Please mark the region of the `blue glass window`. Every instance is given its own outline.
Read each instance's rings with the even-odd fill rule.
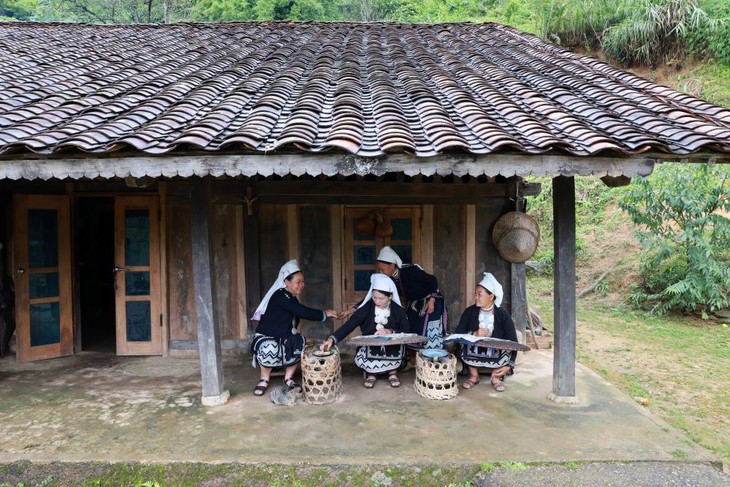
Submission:
[[[33,347],[60,343],[60,321],[59,302],[52,303],[30,304],[30,345]]]
[[[151,313],[149,301],[128,301],[126,304],[126,325],[127,341],[132,342],[144,342],[151,341]]]
[[[58,219],[56,210],[40,210],[34,209],[28,211],[28,256],[30,268],[54,267],[58,267]]]
[[[125,233],[126,237],[125,244],[125,265],[130,266],[148,266],[150,263],[150,239],[149,210],[127,210],[125,213]]]

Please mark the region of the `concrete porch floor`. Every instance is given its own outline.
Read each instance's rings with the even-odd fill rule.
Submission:
[[[371,391],[364,389],[350,353],[343,357],[343,395],[336,403],[312,406],[301,401],[292,407],[273,405],[268,396],[254,397],[251,392],[259,376],[246,357],[225,357],[224,379],[232,397],[225,406],[202,407],[198,358],[156,357],[125,357],[87,352],[63,358],[18,365],[12,355],[0,360],[1,463],[23,460],[37,461],[248,462],[335,464],[442,463],[624,461],[676,461],[718,464],[715,457],[657,418],[587,368],[577,365],[576,377],[579,404],[557,404],[547,399],[552,387],[552,351],[530,351],[506,383],[507,392],[497,393],[489,385],[488,380],[448,401],[422,399],[413,389],[414,371],[400,373],[402,387],[393,390],[382,377]]]

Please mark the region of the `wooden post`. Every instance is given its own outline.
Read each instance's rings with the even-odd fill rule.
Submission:
[[[195,176],[191,180],[191,220],[193,277],[195,297],[196,323],[202,382],[202,405],[213,406],[225,404],[230,395],[228,390],[224,390],[222,361],[220,339],[213,298],[212,279],[212,249],[209,228],[209,216],[211,204],[211,183],[209,179],[204,180]]]
[[[513,263],[511,266],[511,316],[515,325],[516,330],[524,334],[527,327],[527,316],[526,279],[525,263]]]
[[[553,179],[554,259],[554,322],[555,331],[554,340],[553,388],[549,398],[555,402],[570,403],[577,402],[575,387],[576,332],[576,276],[575,266],[576,258],[575,177],[558,176]]]

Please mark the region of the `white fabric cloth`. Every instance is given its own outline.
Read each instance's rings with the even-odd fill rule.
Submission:
[[[390,277],[384,274],[378,273],[371,274],[371,285],[368,292],[359,307],[361,307],[367,303],[372,297],[373,290],[383,291],[391,293],[392,300],[401,305],[400,299],[396,285]]]
[[[403,264],[402,260],[394,250],[388,246],[384,246],[380,251],[378,255],[377,260],[394,264],[399,268],[401,268]]]
[[[500,307],[503,297],[503,289],[501,285],[491,273],[485,271],[483,279],[479,283],[483,288],[495,295],[495,301],[494,303],[496,307]]]
[[[256,310],[252,318],[254,320],[259,321],[266,310],[271,297],[278,289],[285,288],[285,278],[290,275],[301,270],[296,259],[292,259],[284,264],[280,269],[277,279],[268,291]]]

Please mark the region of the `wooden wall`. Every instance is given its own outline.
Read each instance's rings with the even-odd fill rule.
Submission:
[[[246,345],[257,323],[249,321],[263,296],[274,281],[282,264],[296,257],[305,273],[306,287],[300,301],[310,307],[321,309],[332,307],[339,310],[344,304],[333,301],[339,293],[333,278],[335,263],[343,251],[335,238],[341,205],[319,200],[314,196],[303,204],[304,197],[294,198],[286,197],[257,200],[250,206],[241,200],[246,187],[238,184],[215,188],[210,223],[213,238],[215,303],[224,349],[232,340]],[[504,197],[479,197],[476,204],[436,202],[431,208],[433,234],[422,236],[433,245],[432,269],[446,298],[449,314],[449,330],[455,329],[462,311],[473,302],[474,287],[485,271],[492,272],[503,285],[505,294],[503,306],[510,310],[511,266],[498,255],[490,236],[494,224],[503,213],[513,210],[511,201]],[[175,342],[186,342],[189,349],[196,339],[190,252],[190,207],[184,190],[175,194],[171,184],[168,249],[171,348],[175,349]],[[304,322],[302,328],[303,335],[316,340],[324,339],[340,323],[329,320],[325,323]],[[248,294],[243,300],[244,287]]]
[[[433,244],[434,250],[433,261],[434,275],[438,278],[440,288],[445,297],[449,318],[448,328],[451,330],[455,329],[462,311],[469,303],[470,295],[469,290],[465,290],[463,285],[465,266],[469,264],[464,260],[464,251],[466,247],[465,223],[465,212],[464,205],[435,205],[433,213]]]

